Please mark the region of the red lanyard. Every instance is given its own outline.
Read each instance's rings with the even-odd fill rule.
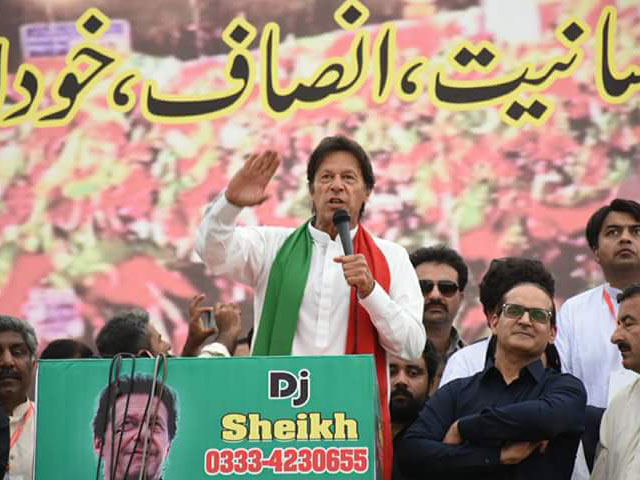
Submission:
[[[10,441],[10,450],[14,447],[23,432],[26,423],[33,414],[34,412],[34,406],[30,401],[28,409],[23,416],[14,432],[11,436]]]
[[[613,302],[609,293],[606,288],[607,287],[603,287],[603,297],[608,307],[612,317],[615,323],[617,321],[614,307]]]

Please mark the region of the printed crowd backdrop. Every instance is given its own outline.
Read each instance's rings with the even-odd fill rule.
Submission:
[[[348,30],[333,17],[343,2],[332,0],[188,0],[2,0],[0,35],[8,40],[2,54],[8,75],[0,80],[6,91],[2,113],[19,104],[26,91],[13,85],[25,63],[39,70],[45,88],[39,109],[53,105],[52,90],[66,65],[65,56],[80,37],[74,24],[90,6],[99,9],[112,23],[102,40],[122,56],[118,70],[93,86],[68,124],[41,127],[30,120],[0,127],[0,303],[2,313],[22,316],[35,325],[43,346],[58,337],[79,337],[89,341],[115,310],[136,306],[148,310],[156,327],[171,340],[176,352],[186,338],[188,301],[199,291],[207,294],[206,303],[236,301],[242,305],[245,332],[251,324],[251,289],[208,273],[193,251],[195,233],[205,206],[219,193],[249,154],[271,147],[281,153],[282,163],[270,187],[271,200],[242,214],[245,224],[297,226],[311,215],[305,176],[306,162],[314,146],[326,135],[345,134],[360,142],[372,157],[377,180],[363,223],[375,233],[412,249],[441,242],[458,249],[470,266],[471,276],[459,322],[464,339],[472,340],[485,333],[485,322],[477,300],[477,284],[492,258],[518,254],[543,260],[556,276],[560,301],[602,280],[584,237],[584,226],[592,211],[617,196],[640,199],[640,99],[630,83],[628,96],[606,98],[597,79],[602,63],[602,26],[605,13],[615,11],[609,62],[619,77],[632,65],[640,65],[640,6],[636,0],[378,0],[362,1],[370,13],[363,26]],[[371,40],[365,53],[371,65],[361,86],[351,94],[276,116],[265,108],[260,77],[266,63],[260,48],[261,36],[272,21],[280,27],[277,80],[283,88],[299,78],[309,78],[334,56],[348,58],[358,32],[368,32]],[[150,120],[140,107],[143,81],[154,80],[163,95],[201,96],[227,90],[229,78],[224,74],[232,50],[224,40],[226,26],[239,16],[256,29],[248,48],[257,70],[246,99],[234,112],[214,118],[172,123]],[[574,47],[584,53],[576,67],[556,73],[541,92],[549,109],[540,122],[505,122],[506,99],[476,108],[463,104],[454,109],[434,101],[434,71],[441,67],[452,85],[466,80],[487,86],[499,84],[529,63],[542,73]],[[426,59],[417,76],[425,88],[412,97],[394,86],[383,101],[376,101],[376,38],[387,24],[395,27],[395,82],[402,73],[401,66],[417,58]],[[115,77],[128,69],[136,69],[142,78],[129,89],[138,101],[129,111],[118,111],[108,99]],[[450,64],[467,45],[467,70]],[[557,30],[571,25],[571,19],[579,20],[562,41]],[[530,91],[522,92],[523,108],[535,109],[525,101],[535,97]],[[486,47],[482,67],[480,46]],[[532,114],[520,111],[524,121]]]

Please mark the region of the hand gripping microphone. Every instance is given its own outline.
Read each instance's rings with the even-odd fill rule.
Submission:
[[[337,230],[339,234],[345,255],[353,255],[353,246],[351,237],[350,232],[350,218],[349,214],[346,210],[340,209],[334,212],[333,219],[333,223]]]

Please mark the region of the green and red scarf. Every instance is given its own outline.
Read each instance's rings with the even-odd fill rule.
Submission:
[[[292,233],[285,241],[276,256],[269,276],[261,318],[252,355],[290,355],[299,316],[299,312],[310,268],[313,244],[307,223]],[[392,468],[392,440],[388,396],[386,353],[378,340],[378,333],[367,312],[358,302],[356,289],[352,287],[351,291],[346,348],[345,354],[374,354],[379,387],[383,428],[382,451],[384,478],[390,480]],[[390,271],[385,257],[368,232],[360,225],[354,239],[354,253],[364,255],[370,270],[377,283],[388,293],[390,285]]]

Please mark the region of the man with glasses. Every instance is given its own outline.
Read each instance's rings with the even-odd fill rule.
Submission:
[[[523,279],[520,283],[497,290],[499,305],[490,315],[490,326],[496,341],[495,356],[488,359],[484,370],[472,376],[455,380],[443,386],[428,401],[414,424],[407,430],[397,449],[401,469],[405,474],[416,478],[443,479],[564,479],[571,478],[576,451],[584,425],[586,398],[584,386],[577,378],[543,366],[541,356],[556,335],[555,310],[552,294],[541,284],[531,279]]]
[[[502,293],[525,280],[542,286],[554,296],[556,282],[540,261],[521,257],[507,257],[492,260],[479,285],[479,299],[486,317],[489,329],[492,315],[500,305]],[[476,342],[455,353],[448,361],[442,376],[440,386],[444,385],[455,379],[471,376],[483,370],[489,358],[493,358],[495,351],[495,338],[487,337]],[[553,344],[549,344],[542,358],[545,365],[560,370],[558,355]]]
[[[463,292],[468,280],[468,267],[457,252],[442,245],[432,247],[420,248],[409,256],[417,274],[424,299],[423,322],[429,339],[435,347],[439,359],[437,372],[431,386],[431,393],[437,389],[446,363],[454,353],[465,346],[453,324],[464,297]]]

